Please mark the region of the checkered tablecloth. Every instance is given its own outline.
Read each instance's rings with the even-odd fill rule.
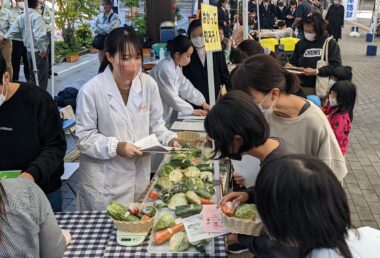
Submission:
[[[112,221],[109,217],[106,212],[97,212],[82,212],[56,213],[56,216],[59,226],[64,229],[68,229],[72,235],[73,240],[68,247],[64,257],[140,257],[138,258],[147,257],[153,258],[160,257],[227,257],[223,237],[214,238],[215,244],[215,253],[207,255],[173,254],[151,254],[147,252],[148,244],[148,240],[145,240],[142,246],[134,247],[127,247],[119,246],[116,241],[116,230],[113,225]]]

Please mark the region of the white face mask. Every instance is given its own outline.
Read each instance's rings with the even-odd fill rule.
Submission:
[[[194,37],[196,38],[192,38],[191,41],[193,45],[197,48],[203,48],[205,44],[204,42],[204,38],[202,37]]]
[[[270,115],[274,112],[273,111],[274,102],[272,102],[272,105],[268,108],[265,109],[262,105],[262,104],[269,94],[265,96],[259,104],[257,104],[258,107],[264,115]]]
[[[6,99],[8,91],[9,90],[5,88],[7,87],[3,84],[2,91],[0,94],[0,106],[2,106]]]
[[[282,12],[284,8],[285,7],[281,6],[279,8]]]
[[[305,31],[304,35],[305,39],[309,41],[314,41],[316,38],[316,33],[306,33]]]
[[[100,6],[100,12],[102,12],[103,14],[104,10],[104,6]]]
[[[329,81],[329,88],[331,88],[334,84],[336,81],[331,79]]]
[[[23,2],[17,2],[17,5],[19,8],[24,10],[25,8],[25,3]]]
[[[330,94],[329,96],[329,102],[332,107],[334,107],[338,105],[336,98],[332,98]]]

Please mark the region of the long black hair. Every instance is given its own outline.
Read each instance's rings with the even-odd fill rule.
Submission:
[[[195,19],[197,20],[193,20],[189,25],[187,33],[189,39],[191,38],[191,34],[196,28],[201,27],[202,27],[202,24],[200,19]]]
[[[139,37],[134,30],[129,29],[124,27],[120,27],[112,30],[108,35],[105,42],[105,51],[109,53],[112,57],[118,52],[120,59],[127,53],[135,52],[138,56],[142,57],[142,46],[141,41]],[[108,60],[106,56],[105,56],[101,64],[99,69],[99,73],[102,73],[106,68],[109,64],[111,70],[113,69],[112,64]]]
[[[348,113],[352,122],[353,118],[353,112],[356,100],[356,85],[351,82],[347,80],[343,80],[345,81],[338,81],[334,83],[329,92],[334,91],[336,94],[337,106],[333,107],[334,111],[331,115],[333,117],[337,114],[341,114]]]
[[[244,61],[242,65],[238,66],[235,70],[232,76],[232,84],[235,89],[242,90],[249,94],[251,89],[254,89],[262,93],[269,93],[274,88],[279,88],[281,92],[284,92],[288,94],[294,94],[300,89],[300,82],[297,76],[285,70],[281,65],[279,61],[270,56],[263,54],[258,54],[251,57]]]
[[[167,43],[167,47],[169,51],[172,58],[174,58],[175,53],[177,53],[178,52],[180,54],[186,53],[190,47],[192,47],[191,41],[190,41],[188,37],[182,35],[178,35],[173,39],[168,41]]]
[[[248,151],[264,144],[269,137],[269,126],[261,111],[259,110],[257,106],[252,100],[249,95],[241,91],[234,90],[222,97],[210,111],[206,117],[204,125],[208,136],[215,140],[215,148],[214,157],[219,154],[218,158],[231,157],[230,148],[236,135],[242,136],[243,143],[239,150],[240,154]]]
[[[259,173],[256,183],[255,193],[256,203],[260,216],[270,235],[275,239],[286,245],[298,246],[302,257],[306,257],[314,249],[321,248],[338,249],[341,255],[346,258],[353,257],[345,240],[348,235],[348,229],[352,227],[349,207],[346,195],[342,186],[330,168],[322,161],[312,156],[300,155],[289,155],[277,159],[266,164]]]

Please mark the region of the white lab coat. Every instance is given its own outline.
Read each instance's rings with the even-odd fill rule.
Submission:
[[[150,74],[156,81],[158,85],[160,94],[162,101],[164,112],[163,117],[166,123],[169,121],[173,111],[174,110],[184,115],[191,115],[194,109],[190,103],[200,106],[205,102],[205,98],[199,90],[195,88],[191,82],[183,75],[182,70],[179,66],[176,66],[172,58],[168,57],[159,62],[150,72]]]
[[[146,155],[136,158],[125,158],[117,155],[116,150],[118,142],[132,143],[154,133],[163,144],[167,145],[170,140],[176,137],[176,134],[167,129],[162,118],[162,106],[156,82],[148,74],[140,73],[132,82],[127,105],[125,105],[109,67],[108,66],[104,72],[96,76],[84,85],[80,91],[77,100],[77,113],[76,134],[78,146],[81,153],[78,190],[76,203],[78,211],[91,210],[105,210],[111,199],[126,204],[137,201],[141,198],[150,180],[150,155]]]

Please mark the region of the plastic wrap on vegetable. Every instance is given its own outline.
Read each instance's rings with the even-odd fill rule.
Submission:
[[[225,215],[230,217],[234,216],[236,209],[238,208],[239,202],[231,201],[233,202],[229,201],[227,202],[222,205],[221,206],[222,211]]]
[[[165,212],[162,212],[157,222],[154,227],[155,230],[160,230],[165,229],[171,227],[175,225],[175,219],[173,215],[169,212],[167,211],[163,211]]]
[[[184,173],[186,177],[191,178],[199,178],[200,176],[200,171],[197,167],[193,166],[189,166],[191,167],[186,168],[185,173]]]
[[[154,204],[155,206],[155,207],[157,210],[167,207],[167,204],[161,200],[157,200],[157,202],[156,200]]]
[[[168,177],[159,177],[156,183],[155,188],[158,189],[160,188],[160,190],[163,189],[170,191],[172,189],[173,185],[171,181]]]
[[[170,181],[177,183],[177,182],[181,182],[182,178],[183,178],[183,174],[181,170],[180,169],[176,169],[172,171],[171,170],[169,177]]]
[[[189,203],[194,204],[201,204],[201,200],[199,196],[195,193],[192,191],[187,191],[185,195],[186,198]]]
[[[203,206],[201,205],[196,204],[193,204],[189,205],[185,205],[177,206],[175,210],[176,217],[177,216],[183,218],[187,217],[201,213]]]
[[[207,191],[203,189],[196,188],[195,190],[194,188],[194,192],[199,196],[206,199],[211,199],[212,196]]]
[[[107,207],[107,213],[115,220],[125,221],[126,220],[126,216],[123,215],[125,215],[127,211],[127,207],[124,206],[114,201],[112,201]]]
[[[201,180],[203,179],[197,178],[191,178],[190,181],[193,186],[194,189],[205,189],[205,185],[203,181]]]
[[[203,171],[205,172],[201,172],[200,177],[201,179],[206,181],[207,182],[212,183],[213,181],[213,173],[209,171]]]
[[[253,204],[242,204],[244,205],[240,205],[236,210],[234,217],[244,219],[251,220],[255,220],[257,211],[256,206]]]
[[[175,210],[176,207],[182,205],[187,205],[188,203],[187,201],[184,193],[178,193],[174,195],[173,195],[169,201],[168,206],[170,209]]]
[[[190,244],[187,235],[183,232],[178,232],[171,237],[169,247],[170,251],[175,252],[181,252],[185,251],[190,248]]]
[[[165,164],[163,167],[161,174],[163,176],[169,177],[170,173],[170,172],[174,170],[174,167],[168,164]]]
[[[174,167],[181,167],[179,168],[184,169],[192,165],[191,161],[188,158],[186,154],[177,154],[170,158],[169,164]]]
[[[155,215],[156,211],[154,207],[149,205],[150,206],[146,206],[141,209],[141,213],[145,215],[149,215],[147,216],[152,217]]]

